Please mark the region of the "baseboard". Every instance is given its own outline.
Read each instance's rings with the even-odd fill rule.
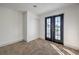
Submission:
[[[77,46],[72,45],[67,43],[65,43],[64,46],[77,50],[79,50],[79,47]]]
[[[33,41],[37,39],[39,39],[41,38],[38,38],[34,39],[33,39],[29,41],[28,39],[27,42],[29,42]]]
[[[45,38],[38,38],[41,39],[45,40]]]
[[[5,43],[6,44],[1,44],[0,47],[6,46],[9,45],[22,41],[24,39],[19,39],[21,40],[17,40]]]

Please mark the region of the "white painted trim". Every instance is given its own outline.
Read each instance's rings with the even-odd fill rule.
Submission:
[[[40,37],[40,39],[46,40],[45,39],[45,38]]]
[[[79,46],[76,46],[66,43],[65,42],[64,46],[77,50],[79,50]]]
[[[30,42],[35,40],[38,39],[39,39],[41,38],[37,38],[35,39],[29,40],[25,41],[27,42]]]
[[[1,44],[0,47],[1,47],[9,45],[22,41],[24,39],[21,39],[17,40],[5,43],[6,44]]]

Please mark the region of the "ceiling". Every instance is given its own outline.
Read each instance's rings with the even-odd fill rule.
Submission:
[[[70,4],[66,3],[0,3],[0,6],[3,7],[9,8],[15,10],[19,11],[24,12],[28,10],[34,12],[36,14],[41,14],[47,12],[51,10],[57,10],[55,9],[59,8],[71,5],[71,2]],[[35,5],[38,7],[33,7]]]

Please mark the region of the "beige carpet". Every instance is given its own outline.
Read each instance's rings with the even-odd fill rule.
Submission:
[[[8,46],[0,47],[0,55],[59,55],[59,54],[50,44],[56,45],[64,54],[65,52],[65,55],[69,55],[69,53],[68,53],[62,49],[64,46],[62,45],[51,42],[45,40],[39,39],[35,40],[34,40],[28,43],[27,43],[24,41],[23,41],[9,45]],[[73,49],[65,47],[65,48],[66,48],[72,51],[76,54],[79,54],[79,52]]]

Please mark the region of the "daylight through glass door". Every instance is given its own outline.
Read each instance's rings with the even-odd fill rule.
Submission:
[[[60,34],[61,36],[60,30],[61,18],[60,16],[56,17],[55,18],[55,38],[56,40],[60,40],[61,38]]]

